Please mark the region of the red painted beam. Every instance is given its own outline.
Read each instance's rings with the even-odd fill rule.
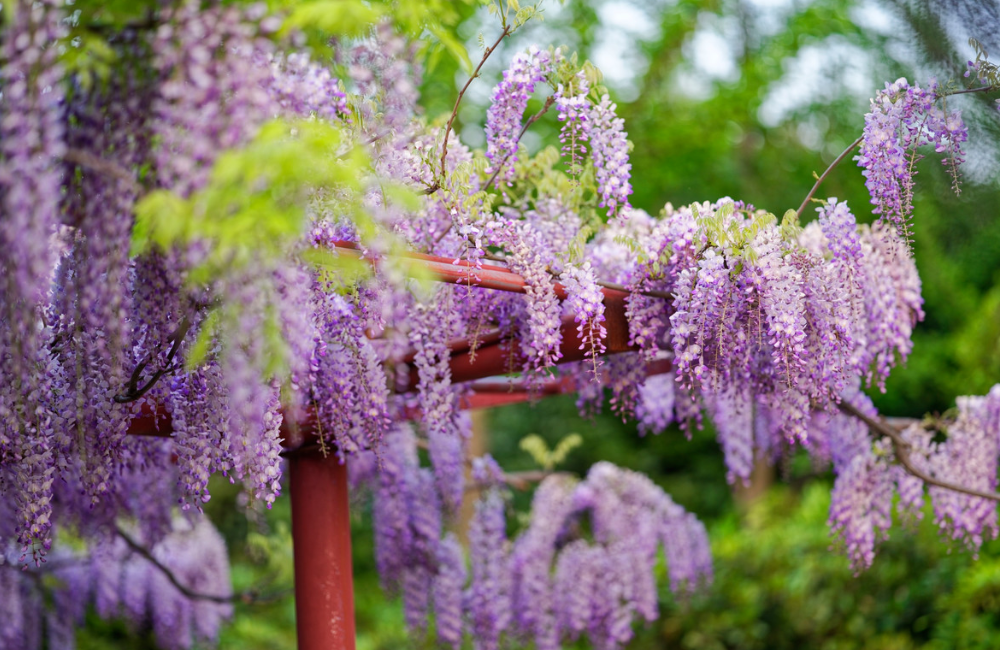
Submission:
[[[472,392],[462,397],[461,408],[470,410],[496,407],[524,402],[546,396],[574,393],[577,386],[574,377],[562,376],[544,383],[539,386],[531,386],[521,381],[505,381],[501,380],[477,381],[471,384]],[[671,359],[659,359],[646,363],[646,376],[664,374],[672,370]],[[601,380],[607,383],[607,377],[604,373]]]
[[[470,350],[452,354],[449,365],[454,383],[465,382],[520,371],[524,364],[518,341],[500,340],[495,343],[478,347],[474,353]],[[624,303],[625,293],[605,289],[605,326],[608,334],[605,340],[606,354],[615,354],[635,350],[629,343],[628,323],[625,316]],[[582,342],[573,318],[567,316],[561,324],[560,364],[584,360],[590,351]],[[417,386],[417,376],[415,368],[411,373],[410,386]]]
[[[517,293],[525,293],[526,283],[522,277],[508,268],[486,263],[478,268],[466,261],[418,253],[404,253],[403,257],[420,261],[420,267],[433,273],[438,281]],[[333,247],[337,254],[367,261],[373,266],[377,265],[377,261],[367,257],[351,242],[339,242]],[[611,297],[623,299],[629,294],[615,289],[601,288],[606,298]],[[568,294],[563,284],[553,281],[554,292],[559,299],[565,299]]]
[[[324,457],[317,451],[292,454],[290,458],[290,484],[292,515],[297,646],[299,650],[355,650],[355,624],[347,472],[346,463],[341,463],[335,455]]]
[[[481,336],[474,354],[469,340],[451,342],[453,353],[449,362],[453,382],[460,383],[518,372],[524,365],[517,340],[501,339],[499,332],[492,331]],[[607,336],[605,341],[607,355],[635,350],[629,345],[628,325],[624,311],[624,293],[605,289],[606,321]],[[169,436],[171,431],[170,414],[160,405],[155,413],[145,404],[131,424],[127,433],[135,435]],[[315,416],[311,409],[297,422],[282,421],[281,437],[285,448],[295,449],[316,436]],[[566,317],[561,326],[560,364],[582,360],[587,357],[588,349],[582,348],[577,326],[572,317]],[[504,399],[491,397],[476,399],[476,408],[527,401],[530,397]],[[412,368],[407,390],[414,390],[418,382],[417,370]],[[648,375],[669,371],[669,361],[664,368],[656,370],[651,364]]]

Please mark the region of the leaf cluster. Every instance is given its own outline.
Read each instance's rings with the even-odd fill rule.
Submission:
[[[208,247],[204,257],[191,271],[189,281],[201,285],[224,272],[287,254],[293,245],[305,232],[307,203],[319,187],[327,190],[327,200],[345,213],[351,215],[363,231],[374,227],[361,208],[359,195],[369,171],[369,161],[363,149],[349,146],[341,126],[322,122],[274,120],[265,125],[247,147],[222,153],[213,167],[208,185],[186,199],[168,190],[157,190],[144,197],[136,206],[136,222],[132,238],[132,255],[140,255],[153,248],[164,250],[197,242]]]
[[[583,443],[583,438],[578,434],[572,433],[559,440],[555,447],[550,449],[543,438],[536,434],[532,434],[522,438],[519,444],[520,448],[529,454],[536,463],[546,471],[550,471],[564,462],[571,451]]]
[[[969,43],[973,48],[976,55],[976,59],[973,63],[978,67],[978,77],[980,81],[984,82],[992,88],[1000,88],[1000,66],[993,62],[988,60],[988,53],[981,43],[974,38],[970,38]]]

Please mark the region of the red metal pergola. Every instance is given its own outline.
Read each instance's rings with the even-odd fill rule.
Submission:
[[[282,424],[282,443],[289,458],[297,634],[299,650],[355,650],[354,604],[348,492],[346,464],[339,461],[335,455],[324,456],[313,442],[316,438],[315,416],[310,412],[294,427]],[[511,342],[495,331],[479,336],[476,341],[462,340],[451,342],[450,368],[453,382],[472,382],[473,392],[463,399],[462,408],[471,409],[491,407],[525,401],[536,396],[574,392],[570,378],[557,379],[531,391],[510,382],[486,380],[509,373],[512,353]],[[525,282],[521,276],[503,267],[485,264],[479,269],[465,262],[411,252],[406,255],[440,281],[524,294]],[[606,355],[634,350],[629,344],[628,325],[624,309],[627,292],[604,288]],[[142,411],[129,426],[130,435],[170,436],[171,431],[170,414],[160,409]],[[561,363],[583,360],[587,354],[572,317],[561,324]],[[352,244],[337,245],[338,254],[366,259]],[[669,371],[669,361],[648,364],[647,375]],[[565,287],[555,282],[556,296],[566,299]],[[416,386],[415,369],[409,385]]]

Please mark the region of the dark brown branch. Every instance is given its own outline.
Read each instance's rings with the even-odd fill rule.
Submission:
[[[129,189],[138,194],[143,193],[143,188],[135,179],[134,175],[126,169],[113,162],[100,157],[82,149],[70,148],[65,153],[63,157],[65,161],[122,181],[128,185]]]
[[[953,91],[948,92],[943,94],[942,96],[947,96],[965,94],[970,94],[984,92],[991,92],[997,90],[997,88],[993,86],[981,86],[983,87],[972,88]]]
[[[528,471],[510,472],[503,474],[503,481],[513,489],[521,491],[529,489],[531,484],[538,483],[551,476],[558,475],[564,475],[569,476],[570,474],[566,472],[543,470],[532,470]],[[465,487],[465,491],[473,491],[482,490],[483,486],[474,482],[468,482]],[[425,447],[418,442],[418,446],[425,449]]]
[[[563,472],[543,470],[537,470],[533,471],[525,471],[505,473],[503,476],[505,482],[514,489],[519,490],[526,490],[533,483],[539,483],[550,476],[559,475],[568,475],[568,472]]]
[[[977,490],[937,479],[922,471],[914,465],[909,455],[910,445],[901,435],[900,431],[880,419],[872,418],[845,400],[841,400],[838,407],[841,411],[862,421],[874,433],[887,437],[892,441],[896,456],[906,471],[928,484],[965,494],[990,500],[1000,502],[1000,494]]]
[[[440,160],[440,169],[441,179],[426,189],[423,193],[429,195],[441,188],[440,184],[446,175],[446,160],[448,149],[448,139],[458,112],[460,104],[472,82],[479,77],[482,68],[490,56],[499,45],[502,40],[512,33],[512,28],[509,24],[504,26],[503,30],[494,43],[484,51],[483,57],[474,71],[460,91],[458,95],[445,129]]]
[[[627,293],[636,293],[645,296],[669,300],[673,298],[672,294],[666,291],[649,289],[645,290],[631,290],[624,285],[599,280],[595,283],[604,288],[620,291]]]
[[[115,525],[115,532],[126,544],[133,551],[148,561],[164,575],[167,579],[182,595],[191,600],[200,600],[223,604],[242,602],[247,604],[268,602],[286,597],[292,590],[285,590],[264,596],[254,591],[248,591],[236,593],[226,596],[207,594],[195,591],[180,582],[172,570],[157,559],[148,549],[133,538],[119,526]]]
[[[861,143],[863,136],[858,138],[833,161],[824,172],[816,181],[814,185],[803,201],[796,212],[796,214],[800,219],[803,211],[821,184],[833,169],[838,166],[841,161]]]
[[[113,399],[115,403],[126,403],[136,401],[144,395],[164,376],[180,369],[181,365],[173,363],[182,342],[191,327],[190,319],[185,317],[167,340],[172,342],[163,367],[156,371],[141,387],[138,384],[144,370],[151,360],[151,353],[147,355],[136,367],[132,373],[125,392],[115,395]]]

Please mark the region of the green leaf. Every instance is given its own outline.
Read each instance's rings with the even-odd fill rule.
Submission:
[[[382,3],[366,3],[359,0],[316,0],[297,5],[287,17],[281,30],[281,34],[285,35],[293,29],[313,29],[340,36],[355,37],[366,35],[374,23],[387,12]]]
[[[557,445],[550,455],[550,460],[553,466],[563,463],[570,452],[574,449],[582,445],[583,439],[578,433],[571,433],[562,439]]]
[[[82,90],[89,90],[95,83],[106,81],[111,75],[112,67],[117,61],[117,54],[107,41],[96,34],[79,29],[69,40],[69,46],[61,50],[60,61],[65,73],[68,78],[74,78]]]
[[[535,463],[544,468],[549,469],[550,452],[544,440],[538,434],[530,434],[522,439],[519,444],[520,448],[531,456]]]
[[[188,280],[193,285],[204,284],[221,274],[251,263],[259,264],[289,253],[299,242],[306,226],[306,209],[317,196],[324,197],[325,206],[339,214],[352,216],[362,237],[374,237],[376,226],[361,205],[362,179],[370,173],[367,155],[359,148],[344,149],[340,126],[317,121],[276,121],[264,125],[255,139],[244,148],[225,152],[218,157],[205,187],[186,200],[164,190],[150,193],[137,205],[137,224],[133,234],[133,254],[139,254],[154,246],[162,250],[196,241],[208,247],[202,263],[189,271]],[[392,189],[399,202],[411,201],[402,189]]]
[[[444,48],[454,59],[461,67],[466,74],[472,74],[473,70],[473,65],[466,48],[453,33],[439,25],[428,25],[429,30],[440,42]]]
[[[143,197],[136,205],[136,219],[132,234],[131,249],[131,256],[143,254],[154,245],[162,250],[166,250],[174,243],[184,239],[184,221],[190,217],[190,204],[172,192],[165,190],[155,190]]]
[[[386,199],[391,202],[397,204],[406,211],[413,212],[420,210],[423,206],[423,202],[422,197],[409,187],[398,183],[383,183],[381,188]]]
[[[320,279],[329,282],[344,285],[353,285],[371,275],[371,268],[368,263],[358,258],[347,255],[339,255],[329,250],[318,248],[308,248],[299,255],[301,259],[312,266],[325,272]]]
[[[530,454],[535,462],[545,470],[550,471],[556,466],[562,463],[573,449],[581,445],[584,439],[578,434],[572,433],[561,439],[554,450],[550,451],[544,440],[538,434],[531,434],[523,438],[519,444],[520,448]]]

